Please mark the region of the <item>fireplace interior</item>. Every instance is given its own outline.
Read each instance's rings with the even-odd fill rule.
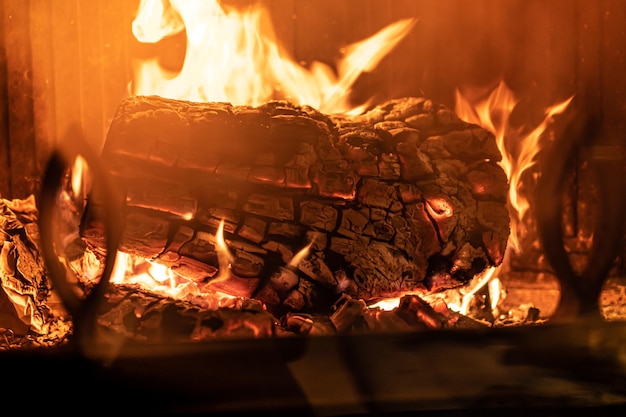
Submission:
[[[0,0],[0,74],[1,114],[0,225],[4,239],[0,262],[0,362],[5,375],[6,410],[42,412],[139,412],[168,415],[299,414],[312,416],[517,414],[564,415],[579,411],[621,415],[626,409],[626,277],[624,161],[626,102],[626,4],[620,1],[297,0],[196,2],[158,1]],[[233,43],[224,27],[198,45],[199,36],[232,19],[238,31]],[[196,63],[193,57],[210,51],[201,71],[182,78]],[[254,57],[231,56],[250,44]],[[211,71],[205,85],[192,84]],[[224,61],[235,65],[212,73]],[[320,89],[335,81],[331,95]]]

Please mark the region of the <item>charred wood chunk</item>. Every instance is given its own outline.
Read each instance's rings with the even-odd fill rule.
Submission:
[[[426,207],[426,203],[421,202],[419,203],[406,205],[406,213],[404,217],[396,220],[399,224],[403,219],[407,224],[401,224],[400,232],[402,232],[398,237],[396,245],[401,248],[410,253],[425,259],[441,251],[442,246],[440,242],[436,227],[428,216]]]
[[[285,166],[285,183],[286,187],[293,188],[299,188],[306,189],[311,188],[311,182],[309,178],[309,172],[307,167],[293,167]]]
[[[332,289],[337,286],[337,281],[333,273],[320,254],[314,251],[311,255],[299,262],[297,268],[313,281],[314,281],[324,287]]]
[[[293,199],[286,197],[282,197],[264,194],[252,193],[247,199],[243,206],[243,211],[280,220],[285,220],[289,221],[294,219],[294,212]]]
[[[190,253],[189,246],[183,247],[193,241],[195,237],[195,230],[187,226],[181,226],[176,233],[167,247],[164,253],[160,254],[156,259],[159,263],[169,267],[178,274],[189,278],[194,281],[200,281],[208,277],[212,277],[218,272],[218,268],[212,265],[208,262],[204,262],[201,260],[197,260],[185,254]]]
[[[285,185],[286,177],[285,169],[268,166],[259,166],[257,167],[252,167],[249,173],[249,177],[250,181],[262,184],[269,184],[281,187]]]
[[[341,198],[346,200],[350,200],[354,199],[356,192],[356,184],[358,180],[357,174],[350,169],[346,160],[340,160],[326,163],[316,169],[312,170],[312,180],[317,187],[317,190],[320,196]]]
[[[241,300],[223,308],[202,308],[184,301],[154,295],[134,286],[119,285],[109,288],[105,294],[97,319],[97,325],[137,342],[164,343],[214,340],[290,337],[296,335],[321,335],[354,334],[369,332],[403,332],[420,330],[439,329],[443,327],[474,328],[486,328],[485,324],[451,312],[444,306],[431,306],[415,295],[402,297],[399,307],[391,311],[381,311],[377,309],[368,309],[363,301],[343,294],[331,308],[329,314],[310,314],[299,312],[289,312],[279,319],[267,311],[258,300]]]
[[[300,311],[328,308],[343,295],[365,300],[398,295],[405,291],[431,291],[460,284],[486,268],[501,263],[509,233],[509,220],[506,205],[507,177],[497,162],[501,159],[493,134],[458,119],[451,111],[422,97],[399,98],[382,104],[359,116],[325,115],[312,108],[277,100],[257,107],[236,106],[225,103],[195,103],[148,96],[125,98],[113,118],[101,156],[124,200],[126,227],[121,250],[160,262],[198,282],[218,281],[222,292],[250,293],[274,309]],[[98,220],[103,208],[89,203],[82,222],[81,238],[93,248],[101,247],[107,234]],[[222,237],[227,248],[218,248]],[[217,234],[223,225],[223,236]]]
[[[395,148],[401,162],[401,175],[403,179],[411,181],[419,179],[430,178],[434,176],[434,169],[432,160],[423,152],[419,148],[420,141],[419,132],[413,129],[394,129],[390,132],[396,142]]]
[[[161,342],[167,343],[236,338],[256,338],[273,336],[276,332],[277,320],[260,306],[249,302],[229,308],[203,309],[174,299],[155,296],[133,287],[118,286],[109,290],[105,297],[97,323],[110,331],[114,331],[128,338],[140,341]]]
[[[301,201],[300,210],[301,216],[300,221],[303,225],[313,227],[320,230],[333,231],[338,223],[339,213],[337,209],[331,205],[319,201],[311,200],[307,200],[302,202]]]
[[[500,161],[502,157],[492,134],[486,130],[479,127],[471,127],[464,130],[450,132],[442,136],[443,144],[446,150],[450,152],[456,158],[467,161],[475,161],[485,159],[496,161]]]
[[[311,281],[303,279],[299,279],[298,286],[291,291],[289,293],[282,303],[285,306],[294,311],[305,310],[313,308],[316,295],[316,289],[314,285]]]
[[[124,252],[149,259],[153,259],[163,252],[170,236],[172,224],[168,220],[163,218],[158,215],[154,215],[149,212],[129,208],[124,217],[125,225],[119,249]],[[82,229],[82,233],[86,241],[89,245],[93,245],[96,249],[103,249],[106,245],[106,237],[107,231],[103,228],[102,223],[98,221],[99,217],[92,217],[97,209],[92,206],[90,211],[85,212],[89,215],[85,217],[86,222]]]
[[[208,277],[213,277],[218,273],[219,269],[212,265],[195,259],[190,257],[181,255],[177,259],[168,258],[167,255],[158,259],[158,260],[166,265],[171,267],[172,271],[193,281],[200,282],[204,280]],[[169,255],[172,252],[168,252]]]
[[[472,193],[478,198],[492,199],[498,201],[505,201],[508,190],[508,181],[503,170],[493,162],[489,162],[483,161],[471,166],[466,178],[471,187]]]
[[[251,216],[247,216],[243,222],[242,226],[238,231],[238,235],[243,238],[258,243],[264,240],[266,233],[267,223],[264,219],[256,218]]]
[[[268,235],[271,236],[280,236],[286,238],[291,238],[298,237],[302,235],[306,229],[299,225],[290,223],[282,222],[272,222],[269,224]]]
[[[409,117],[421,114],[429,113],[433,105],[431,101],[422,97],[410,97],[405,99],[399,99],[393,100],[386,104],[388,110],[384,116],[384,120],[401,120],[405,121]]]
[[[413,324],[421,323],[428,328],[436,329],[439,328],[443,328],[447,322],[447,318],[442,313],[435,311],[432,306],[419,297],[414,295],[410,296],[404,296],[400,301],[400,303],[396,313],[408,323]]]
[[[401,168],[399,159],[398,155],[389,153],[385,153],[380,155],[380,159],[378,165],[378,175],[381,179],[388,180],[395,180],[400,178]]]
[[[372,179],[365,179],[359,190],[358,201],[365,206],[383,208],[393,212],[398,212],[403,208],[402,204],[398,201],[398,193],[396,187],[381,181],[379,181]]]
[[[223,223],[224,230],[229,233],[235,233],[239,222],[243,217],[240,212],[233,209],[218,207],[201,207],[195,220],[205,226],[209,226],[212,230],[216,230]]]
[[[259,286],[260,282],[259,278],[243,277],[238,276],[231,274],[223,278],[218,278],[212,281],[205,287],[208,292],[220,292],[228,294],[232,296],[250,299]]]
[[[338,147],[342,152],[346,160],[350,162],[369,161],[373,161],[384,152],[386,152],[386,144],[383,138],[375,129],[370,127],[354,126],[339,128],[340,138],[338,142]]]
[[[358,235],[362,235],[365,229],[369,222],[369,218],[366,213],[352,209],[347,209],[342,211],[342,216],[341,223],[337,231],[340,234],[355,239]]]
[[[199,231],[195,234],[193,239],[183,244],[178,252],[183,256],[186,256],[208,264],[218,265],[217,241],[215,236],[209,233],[203,231]]]
[[[270,252],[279,255],[282,260],[282,264],[288,264],[292,261],[294,254],[291,248],[285,244],[275,241],[268,241],[262,245],[262,248],[266,249]]]
[[[179,190],[180,185],[174,182],[164,180],[157,184],[152,180],[144,180],[139,179],[128,186],[126,192],[126,205],[129,207],[136,207],[159,211],[177,216],[193,217],[197,214],[198,204],[197,198],[190,192],[186,196]]]
[[[369,299],[375,295],[386,297],[391,297],[402,291],[417,290],[423,288],[420,284],[424,277],[424,272],[427,266],[425,258],[414,258],[410,260],[396,247],[383,242],[378,242],[373,240],[359,241],[339,237],[331,239],[329,250],[340,254],[347,263],[353,270],[351,279],[357,288],[357,297]]]
[[[334,310],[330,316],[330,320],[333,324],[338,333],[346,333],[351,330],[357,320],[362,319],[366,312],[367,308],[365,303],[361,300],[355,300],[348,296],[345,295],[338,300],[333,307]]]
[[[269,282],[273,289],[277,292],[282,295],[286,295],[294,288],[298,285],[299,279],[297,275],[293,271],[283,267],[280,267],[277,273],[272,274]]]
[[[287,331],[301,335],[314,336],[335,335],[337,332],[332,323],[327,316],[307,314],[289,314],[285,315],[284,326]]]
[[[234,274],[241,277],[247,277],[251,278],[255,277],[259,277],[264,266],[264,258],[253,254],[244,250],[234,250],[234,258],[231,264],[231,268]]]

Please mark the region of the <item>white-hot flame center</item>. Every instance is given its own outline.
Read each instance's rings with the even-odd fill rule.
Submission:
[[[187,42],[185,60],[179,73],[169,73],[161,68],[156,58],[138,63],[134,82],[131,87],[133,95],[157,95],[168,98],[204,102],[214,101],[231,103],[235,105],[259,105],[272,99],[286,99],[298,104],[309,105],[325,113],[338,113],[359,112],[363,107],[351,105],[349,95],[350,89],[361,74],[372,70],[415,25],[415,19],[404,19],[391,24],[370,38],[346,47],[344,58],[333,68],[320,62],[312,62],[308,69],[295,62],[277,40],[267,11],[259,3],[240,11],[236,8],[224,9],[217,0],[142,0],[132,27],[135,37],[141,42],[154,43],[185,30]]]

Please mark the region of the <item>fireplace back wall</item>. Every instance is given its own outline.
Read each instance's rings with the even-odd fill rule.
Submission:
[[[321,61],[332,65],[339,59],[341,47],[367,38],[390,23],[409,17],[418,19],[415,27],[372,73],[364,74],[357,82],[352,93],[355,103],[374,97],[375,103],[392,98],[421,95],[453,108],[455,89],[469,87],[493,87],[503,79],[521,100],[514,114],[514,120],[534,123],[543,117],[543,109],[574,95],[585,94],[601,112],[611,134],[608,143],[623,145],[626,104],[626,32],[622,23],[626,20],[626,3],[618,0],[587,1],[583,0],[479,0],[471,2],[452,0],[273,0],[262,2],[270,12],[278,38],[298,63]],[[121,100],[128,95],[134,60],[157,56],[166,67],[175,69],[181,65],[185,48],[184,33],[152,45],[139,43],[132,35],[131,26],[140,1],[117,0],[84,2],[79,0],[0,0],[0,93],[3,99],[0,115],[0,165],[0,195],[4,198],[24,198],[38,192],[42,171],[51,150],[72,124],[79,123],[90,144],[98,151],[103,145],[111,118]],[[570,197],[570,212],[583,216],[586,205],[578,202],[589,186],[584,164],[580,165]],[[566,229],[574,240],[591,232],[585,219],[570,218],[571,226]],[[224,2],[239,6],[254,2],[232,0]],[[531,263],[533,271],[539,269],[540,254]],[[624,256],[618,258],[618,274],[622,274]]]
[[[412,31],[373,72],[362,77],[355,87],[354,97],[358,100],[373,97],[378,101],[388,98],[422,94],[451,107],[456,87],[490,85],[501,77],[535,112],[584,90],[596,95],[609,120],[620,125],[625,106],[626,81],[623,76],[626,38],[623,23],[626,13],[626,4],[617,0],[589,1],[483,0],[471,2],[448,0],[434,2],[429,0],[276,0],[264,2],[273,19],[277,36],[298,62],[309,63],[316,60],[334,64],[343,46],[367,38],[388,24],[409,16],[419,19]],[[141,45],[133,38],[130,27],[140,2],[123,0],[84,2],[77,0],[2,0],[0,68],[3,79],[0,92],[4,98],[1,125],[2,144],[0,158],[2,165],[11,168],[0,172],[0,192],[4,197],[22,198],[36,191],[43,164],[50,149],[71,123],[79,122],[96,150],[102,145],[112,115],[121,99],[128,94],[128,84],[132,79],[132,60],[159,53],[174,66],[184,50],[184,37],[173,38],[156,45]]]

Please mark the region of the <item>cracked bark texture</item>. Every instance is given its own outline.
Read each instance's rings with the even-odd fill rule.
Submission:
[[[137,96],[124,99],[112,120],[101,158],[123,198],[124,234],[120,250],[171,267],[173,271],[195,282],[206,283],[227,272],[229,279],[220,284],[223,291],[237,296],[257,298],[274,311],[313,311],[327,309],[343,294],[368,302],[408,291],[429,292],[460,285],[477,273],[501,263],[509,234],[509,218],[506,206],[507,177],[498,164],[501,156],[492,133],[462,121],[450,110],[419,96],[388,101],[359,116],[325,115],[313,108],[276,100],[256,107],[216,103],[196,103],[151,96]],[[106,233],[98,219],[103,204],[89,200],[81,226],[81,238],[95,253],[101,253]],[[224,221],[224,239],[231,255],[228,271],[220,271],[217,228]],[[297,263],[293,258],[308,246],[306,256]]]

